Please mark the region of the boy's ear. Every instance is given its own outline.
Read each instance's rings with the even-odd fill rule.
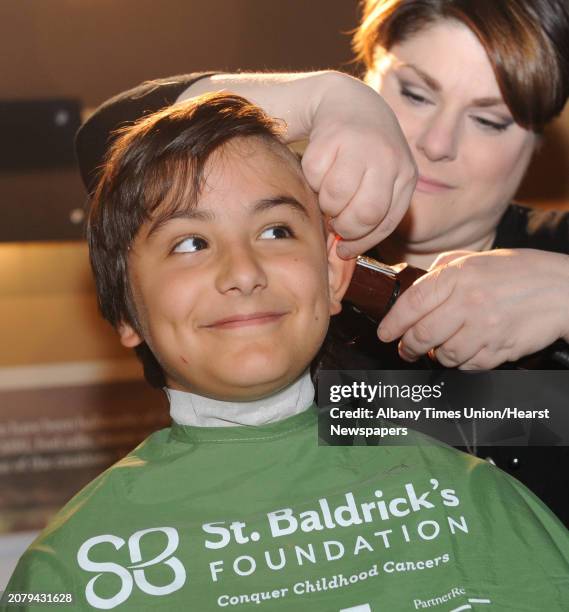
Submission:
[[[342,310],[341,301],[347,290],[353,274],[356,263],[356,259],[343,260],[337,254],[336,249],[338,240],[334,232],[329,232],[327,239],[328,269],[328,275],[330,303],[330,314],[333,315],[337,314]]]
[[[143,339],[141,337],[131,324],[121,321],[117,329],[119,335],[120,341],[122,345],[128,348],[133,348],[137,346],[143,342]]]

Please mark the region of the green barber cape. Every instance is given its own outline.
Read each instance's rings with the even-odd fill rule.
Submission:
[[[315,407],[280,422],[260,427],[199,428],[175,425],[152,435],[128,456],[102,474],[67,504],[22,557],[3,598],[2,610],[46,609],[39,597],[71,594],[74,603],[52,605],[50,609],[159,611],[282,610],[373,612],[431,610],[438,612],[479,611],[569,611],[569,533],[548,509],[518,482],[486,462],[439,444],[399,447],[318,447]],[[23,594],[36,601],[21,603]]]

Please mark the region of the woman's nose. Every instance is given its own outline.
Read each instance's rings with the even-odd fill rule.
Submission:
[[[458,118],[454,117],[447,112],[442,111],[426,120],[419,137],[416,142],[416,147],[420,151],[431,161],[453,161],[457,158],[460,133],[460,122]]]
[[[255,253],[254,249],[248,246],[233,246],[226,249],[225,255],[221,261],[216,283],[218,290],[222,293],[232,292],[247,295],[251,294],[257,290],[264,288],[267,284],[267,277],[263,266],[260,261],[258,254]]]

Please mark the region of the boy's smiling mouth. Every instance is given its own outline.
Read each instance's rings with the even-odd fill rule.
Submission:
[[[222,318],[202,326],[209,329],[229,329],[250,326],[263,325],[276,322],[288,313],[284,312],[272,312],[258,312],[246,314],[237,314]]]

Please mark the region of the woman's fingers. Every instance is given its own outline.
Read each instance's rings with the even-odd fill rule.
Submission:
[[[386,343],[401,337],[421,320],[441,306],[452,295],[457,279],[455,269],[443,267],[432,271],[419,279],[401,295],[381,323],[378,330],[379,338]]]
[[[351,157],[345,151],[339,150],[330,164],[321,180],[318,195],[319,204],[322,212],[333,219],[336,224],[334,228],[338,233],[343,232],[352,234],[370,231],[365,228],[354,227],[354,223],[348,224],[344,223],[346,218],[345,213],[352,202],[362,194],[361,187],[365,177],[365,168],[363,160]],[[363,202],[365,209],[373,208],[367,202]],[[303,164],[303,169],[307,175],[307,165]]]
[[[333,229],[342,239],[342,247],[346,257],[353,257],[375,246],[395,230],[408,208],[415,185],[415,172],[414,165],[405,163],[401,159],[401,165],[389,164],[384,163],[381,169],[371,160],[361,156],[361,150],[358,157],[353,155],[349,145],[346,141],[343,148],[331,159],[325,175],[319,178],[310,158],[303,158],[303,169],[313,189],[317,188],[320,207],[324,214],[332,218]],[[320,158],[317,172],[322,172],[322,160]]]
[[[439,306],[435,308],[409,328],[402,337],[399,343],[399,351],[402,358],[408,361],[414,361],[434,348],[439,347],[444,350],[446,343],[451,341],[464,326],[463,314],[453,305],[452,300],[448,299]],[[444,360],[438,359],[442,364],[451,367],[459,365],[461,361],[454,363],[454,359],[463,357],[464,351],[462,345],[452,346],[442,356]],[[478,346],[472,353],[478,352]],[[437,359],[439,354],[437,348]]]
[[[374,247],[392,233],[400,223],[408,208],[415,184],[413,170],[398,175],[381,173],[374,169],[370,169],[366,172],[355,195],[339,216],[335,219],[334,228],[343,239],[340,244],[340,254],[345,257],[353,257]]]

